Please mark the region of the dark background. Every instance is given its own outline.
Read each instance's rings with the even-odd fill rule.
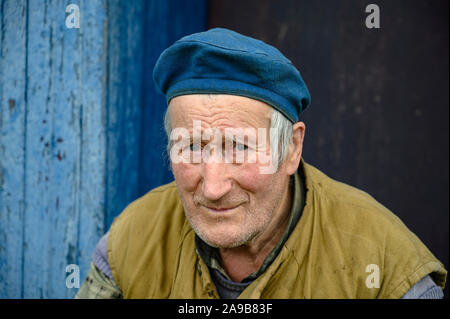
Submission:
[[[225,1],[215,0],[210,2],[209,27],[225,27],[262,40],[276,47],[289,58],[300,71],[311,93],[312,103],[301,118],[306,123],[306,135],[303,155],[306,161],[320,169],[334,179],[353,185],[369,193],[398,216],[429,248],[448,270],[449,156],[449,96],[448,92],[449,76],[448,1],[397,0],[382,1],[316,0],[288,1]],[[373,2],[380,7],[380,29],[365,28],[365,7]]]

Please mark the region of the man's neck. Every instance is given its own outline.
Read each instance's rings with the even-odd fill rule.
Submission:
[[[232,280],[236,282],[240,282],[245,278],[259,269],[266,258],[281,238],[288,224],[291,208],[293,193],[292,187],[287,187],[283,195],[279,205],[274,214],[275,217],[266,229],[256,238],[247,244],[233,248],[220,248],[219,253],[221,260],[221,265]]]

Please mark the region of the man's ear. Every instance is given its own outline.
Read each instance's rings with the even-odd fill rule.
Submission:
[[[298,122],[293,125],[292,142],[289,147],[289,151],[285,161],[286,168],[286,172],[290,175],[294,174],[297,170],[299,166],[302,155],[303,143],[306,128],[304,122]]]

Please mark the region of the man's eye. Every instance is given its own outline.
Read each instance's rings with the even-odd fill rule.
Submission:
[[[190,144],[190,146],[189,147],[191,151],[196,152],[201,150],[201,146],[198,144]]]
[[[236,143],[235,146],[236,151],[245,151],[247,148],[248,147],[244,144]]]

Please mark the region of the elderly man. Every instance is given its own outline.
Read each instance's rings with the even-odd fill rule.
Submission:
[[[165,125],[169,140],[168,150],[175,181],[151,191],[128,206],[97,245],[89,273],[76,298],[398,298],[441,298],[447,274],[444,267],[423,244],[397,217],[367,194],[352,187],[333,180],[302,160],[302,154],[305,126],[298,117],[310,102],[309,93],[297,69],[277,49],[262,42],[225,29],[213,29],[182,38],[162,53],[154,69],[154,81],[167,98],[168,106],[165,119]]]

